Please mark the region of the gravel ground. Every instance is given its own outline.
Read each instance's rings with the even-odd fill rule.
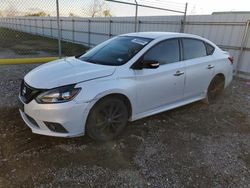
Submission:
[[[232,84],[214,104],[207,105],[200,102],[195,103],[134,122],[129,124],[123,135],[117,140],[105,143],[97,143],[86,136],[72,139],[57,138],[35,135],[26,127],[19,115],[17,107],[17,97],[20,81],[25,73],[32,69],[35,65],[0,66],[0,99],[0,187],[105,187],[250,187],[250,82],[243,80],[234,80]]]

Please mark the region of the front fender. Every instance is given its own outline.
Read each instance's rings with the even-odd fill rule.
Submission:
[[[127,90],[120,89],[119,88],[115,89],[107,90],[101,93],[97,94],[94,98],[94,100],[98,100],[108,95],[115,94],[120,94],[126,96],[130,101],[132,100],[132,96],[130,96],[128,92],[125,91]]]
[[[131,79],[133,78],[121,79],[115,79],[111,77],[106,77],[108,78],[103,78],[90,81],[77,84],[76,87],[81,87],[82,89],[81,91],[74,100],[78,103],[83,103],[97,101],[102,98],[108,95],[113,94],[121,94],[127,97],[129,100],[131,104],[132,109],[135,109],[136,93],[136,89],[135,82]]]

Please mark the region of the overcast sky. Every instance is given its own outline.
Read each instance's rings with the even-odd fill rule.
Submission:
[[[188,14],[210,14],[217,11],[250,11],[250,0],[174,0],[170,1],[166,0],[136,0],[140,3],[143,4],[156,6],[183,11],[185,6],[186,1],[188,4]],[[29,12],[43,10],[51,14],[51,15],[55,15],[55,0],[1,0],[0,5],[0,10],[7,10],[10,6],[14,6],[18,11],[23,12]],[[82,16],[83,9],[87,7],[92,0],[59,0],[60,4],[60,10],[61,14],[67,16],[71,12],[77,15]],[[113,15],[118,16],[133,16],[135,11],[133,6],[119,4],[117,3],[107,3],[109,6]],[[146,8],[139,8],[139,15],[169,15],[174,13],[164,11],[154,10]],[[125,1],[134,2],[134,0],[120,0]]]
[[[170,2],[172,1],[159,0],[144,0],[146,1],[141,0],[140,3],[146,4],[150,1],[154,3],[149,3],[157,6],[181,10],[183,10],[186,2],[188,3],[188,14],[211,14],[212,12],[221,11],[250,11],[250,0],[177,0]],[[131,14],[132,10],[131,12],[127,10],[127,6],[115,5],[115,3],[109,3],[112,8],[115,14],[119,15],[120,14]],[[141,15],[156,14],[174,14],[169,12],[161,11],[154,11],[147,9],[140,8],[139,10],[139,14]],[[121,7],[125,7],[122,10]]]
[[[211,14],[212,12],[219,11],[250,11],[250,0],[185,0],[178,0],[175,2],[188,2],[189,5],[188,12],[189,13],[195,12],[197,14]]]

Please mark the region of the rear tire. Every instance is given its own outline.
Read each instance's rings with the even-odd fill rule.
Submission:
[[[115,138],[123,131],[126,126],[128,119],[129,115],[127,107],[123,100],[122,100],[118,98],[111,97],[107,97],[103,99],[102,99],[94,105],[90,112],[88,117],[86,126],[87,132],[88,135],[92,138],[99,141],[106,141],[111,140]]]
[[[213,78],[213,79],[210,83],[209,88],[208,86],[207,96],[207,100],[209,103],[214,102],[223,91],[224,89],[224,78],[221,76],[218,75]]]

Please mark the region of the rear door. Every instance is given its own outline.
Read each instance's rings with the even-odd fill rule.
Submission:
[[[184,99],[196,98],[197,97],[202,96],[205,94],[209,84],[213,76],[214,72],[215,64],[213,56],[210,54],[208,54],[207,44],[203,41],[198,39],[190,38],[183,38],[182,41],[183,52],[183,56],[186,67],[186,78],[184,92]],[[212,53],[211,49],[210,48],[210,53]]]

